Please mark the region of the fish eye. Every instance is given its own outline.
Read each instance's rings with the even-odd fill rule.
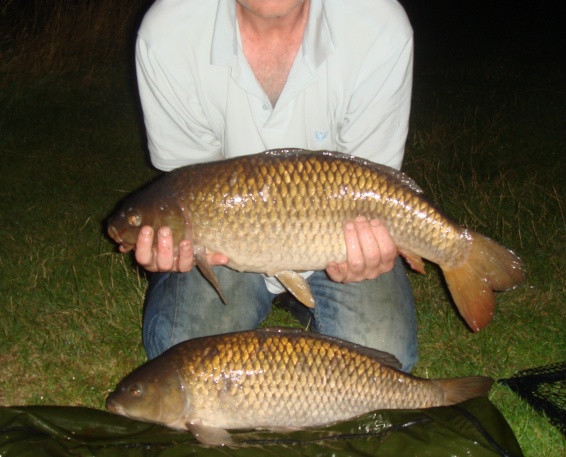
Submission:
[[[130,226],[139,227],[141,224],[141,216],[136,212],[133,211],[128,214],[127,219]]]
[[[130,397],[135,398],[139,398],[141,397],[143,392],[142,391],[141,387],[138,385],[134,385],[130,387],[129,392]]]

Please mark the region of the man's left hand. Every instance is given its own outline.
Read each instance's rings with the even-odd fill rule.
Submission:
[[[333,281],[345,283],[362,281],[368,279],[373,279],[393,269],[397,255],[397,248],[385,226],[377,220],[370,220],[360,215],[353,221],[346,221],[344,228],[347,256],[347,260],[339,264],[335,262],[330,262],[326,269],[328,275]]]

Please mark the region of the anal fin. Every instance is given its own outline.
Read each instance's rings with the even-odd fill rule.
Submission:
[[[283,271],[277,273],[274,275],[283,285],[287,289],[302,303],[309,308],[314,308],[315,302],[307,282],[300,274],[294,271]]]
[[[422,257],[412,252],[399,249],[399,253],[407,262],[411,268],[421,274],[425,274],[425,265]]]

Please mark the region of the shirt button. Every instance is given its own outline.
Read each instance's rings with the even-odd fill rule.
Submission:
[[[263,107],[263,109],[267,111],[268,110],[271,108],[266,104],[264,104]]]

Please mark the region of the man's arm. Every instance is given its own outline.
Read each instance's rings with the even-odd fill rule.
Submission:
[[[386,53],[380,51],[381,44],[377,43],[366,60],[367,64],[362,70],[357,87],[349,103],[347,117],[338,135],[339,150],[397,168],[401,168],[408,129],[412,87],[413,57],[413,42],[412,34],[402,39]],[[345,283],[373,279],[382,274],[392,270],[397,256],[397,248],[385,226],[376,220],[369,221],[365,218],[361,217],[345,223],[344,232],[347,251],[347,260],[339,264],[333,262],[328,265],[326,271],[332,280]]]
[[[136,72],[139,94],[143,112],[151,160],[153,165],[160,170],[167,171],[190,164],[213,161],[222,158],[222,144],[209,125],[198,98],[195,87],[191,82],[192,74],[180,74],[169,67],[170,63],[164,61],[165,59],[150,48],[142,38],[138,38],[136,45]]]
[[[376,43],[367,57],[358,77],[357,85],[349,101],[344,120],[337,136],[337,148],[341,151],[379,163],[400,169],[402,163],[408,131],[411,102],[413,65],[413,35],[400,37],[404,39],[386,50],[386,56],[381,52],[383,47]]]
[[[216,160],[221,157],[221,145],[207,124],[195,94],[190,92],[190,84],[178,84],[176,78],[189,76],[175,74],[151,51],[143,39],[138,38],[136,49],[136,62],[137,76],[140,98],[143,110],[151,159],[156,168],[166,171],[192,163]],[[136,245],[135,256],[139,265],[151,272],[188,271],[193,267],[194,259],[192,241],[183,239],[176,250],[169,227],[159,228],[156,247],[153,246],[154,233],[152,227],[146,226],[141,229]],[[228,261],[226,257],[216,254],[208,257],[210,265],[222,265]]]

